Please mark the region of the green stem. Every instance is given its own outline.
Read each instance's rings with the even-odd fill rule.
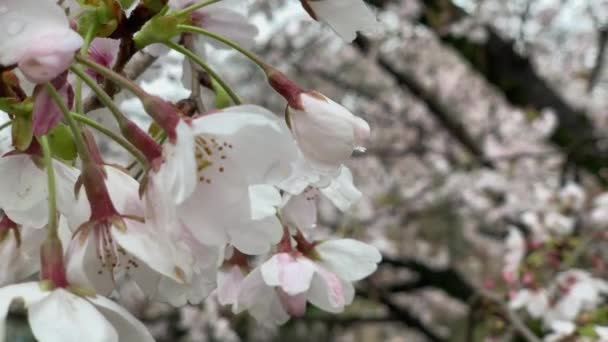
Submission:
[[[88,51],[97,31],[97,23],[93,23],[89,28],[85,36],[83,44],[79,53],[83,55],[88,55]],[[82,80],[78,79],[75,84],[75,89],[74,93],[75,99],[75,107],[76,111],[81,113],[83,112],[82,91]]]
[[[188,15],[188,14],[201,8],[218,2],[222,0],[210,0],[203,2],[194,4],[179,11],[175,13],[176,15],[181,16]]]
[[[73,72],[90,87],[97,97],[108,109],[112,113],[118,124],[122,132],[124,130],[127,121],[124,115],[108,94],[99,86],[95,80],[84,72],[81,67],[73,66],[69,69]],[[74,113],[77,120],[90,126],[96,129],[124,147],[128,151],[146,168],[148,165],[146,158],[138,149],[125,139],[92,120],[84,116]]]
[[[53,165],[51,150],[46,136],[42,136],[38,139],[42,149],[43,157],[43,161],[46,169],[48,186],[48,232],[50,237],[58,237],[58,223],[56,199],[56,188],[55,175]]]
[[[79,55],[75,55],[75,60],[79,63],[93,70],[102,75],[106,78],[114,82],[123,88],[128,90],[141,99],[148,95],[137,84],[113,70],[99,64],[87,57]]]
[[[59,108],[67,122],[74,137],[78,153],[81,158],[83,162],[89,162],[90,158],[83,138],[78,124],[73,117],[65,103],[57,91],[52,84],[47,82],[45,87]]]
[[[232,88],[207,64],[199,57],[191,51],[184,47],[176,43],[167,40],[164,44],[176,51],[177,51],[188,57],[189,59],[193,61],[209,74],[212,78],[216,80],[220,85],[228,94],[231,98],[234,103],[238,105],[242,104],[242,101]]]
[[[87,117],[83,115],[76,113],[71,113],[74,119],[88,126],[89,126],[105,135],[120,145],[137,159],[138,162],[145,166],[149,165],[144,155],[134,146],[124,138],[94,120]]]
[[[176,27],[181,31],[195,33],[207,36],[211,38],[221,42],[231,47],[241,53],[265,70],[268,68],[268,64],[261,60],[262,59],[252,52],[242,47],[237,43],[222,36],[207,30],[195,26],[187,25],[183,25],[181,24]]]
[[[111,113],[112,113],[121,129],[126,123],[125,117],[109,95],[99,86],[95,80],[84,72],[81,67],[73,66],[69,68],[73,73],[77,75],[79,79],[85,82],[89,87],[93,91],[104,106],[108,108]]]

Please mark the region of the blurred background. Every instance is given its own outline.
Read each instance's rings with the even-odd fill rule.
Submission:
[[[319,90],[371,123],[373,137],[367,153],[355,155],[349,164],[364,198],[346,215],[321,202],[317,238],[332,232],[366,241],[381,249],[384,259],[375,275],[358,284],[357,300],[341,315],[328,315],[311,307],[306,315],[276,329],[261,327],[247,315],[233,316],[228,309],[219,307],[212,296],[201,306],[192,306],[177,310],[141,300],[134,289],[124,288],[130,299],[125,304],[148,324],[160,341],[532,341],[517,327],[522,324],[542,336],[543,329],[523,311],[517,316],[508,306],[509,288],[504,279],[505,258],[510,248],[507,237],[512,229],[528,232],[538,228],[528,213],[543,212],[567,184],[577,184],[584,192],[582,203],[573,215],[577,228],[567,236],[585,244],[578,244],[580,255],[567,266],[582,268],[605,280],[608,275],[608,237],[593,238],[606,210],[598,207],[594,201],[608,182],[608,61],[608,0],[368,0],[381,22],[376,32],[361,35],[352,45],[344,42],[327,27],[311,21],[297,0],[251,0],[250,17],[260,30],[254,51],[304,87]],[[247,101],[284,113],[284,103],[267,85],[263,73],[238,54],[212,50],[207,57]],[[157,61],[139,78],[145,89],[176,102],[189,96],[182,84],[182,59],[172,54]],[[139,102],[127,98],[121,106],[134,115],[142,114]],[[546,273],[556,274],[563,267],[540,263]],[[121,159],[108,145],[108,155]],[[213,104],[210,91],[205,101]]]

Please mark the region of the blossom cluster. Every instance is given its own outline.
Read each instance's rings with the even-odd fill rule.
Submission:
[[[521,227],[511,227],[505,242],[506,250],[504,255],[503,278],[508,290],[509,305],[512,309],[524,311],[530,319],[540,322],[543,339],[548,342],[572,339],[578,341],[608,341],[608,335],[608,282],[600,277],[606,266],[599,251],[592,249],[596,241],[600,243],[606,239],[604,230],[608,222],[606,218],[606,194],[595,195],[593,202],[580,185],[569,182],[557,191],[550,191],[540,187],[536,189],[537,209],[525,211],[521,216]]]
[[[364,151],[371,129],[365,121],[317,91],[302,88],[248,50],[257,31],[235,1],[112,1],[3,0],[0,4],[0,25],[8,31],[0,37],[0,109],[9,115],[13,150],[0,158],[1,259],[0,286],[0,312],[4,319],[16,298],[24,304],[33,334],[39,341],[153,341],[150,332],[128,312],[107,297],[116,295],[119,283],[133,282],[149,300],[180,306],[200,303],[214,291],[220,304],[230,306],[235,314],[246,310],[262,324],[282,324],[292,316],[303,316],[309,303],[327,312],[339,313],[354,300],[354,283],[374,273],[382,255],[372,246],[349,238],[314,241],[318,196],[324,196],[342,211],[348,210],[361,196],[345,163],[354,151]],[[182,53],[196,66],[188,77],[196,80],[202,74],[208,75],[221,105],[211,111],[197,105],[193,111],[148,93],[121,73],[126,60],[135,53],[161,55],[169,48]],[[245,103],[204,60],[210,45],[234,48],[260,66],[272,87],[287,101],[284,119],[262,107]],[[303,7],[313,18],[325,22],[346,40],[354,40],[357,31],[373,29],[375,17],[362,1],[302,0]],[[125,89],[139,99],[154,122],[147,131],[122,112],[112,98],[114,87]],[[132,165],[107,164],[91,130],[99,131],[134,155]],[[117,121],[118,133],[86,116],[85,95],[94,99]],[[5,322],[0,323],[0,341],[5,337]],[[31,281],[37,274],[41,281]]]

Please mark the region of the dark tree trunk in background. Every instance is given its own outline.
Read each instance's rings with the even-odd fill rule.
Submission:
[[[528,58],[520,55],[515,49],[512,42],[504,38],[492,27],[486,26],[487,40],[480,42],[476,42],[469,39],[442,32],[446,24],[465,18],[468,14],[448,0],[422,0],[425,7],[420,18],[420,22],[436,32],[442,41],[456,50],[490,83],[503,92],[507,100],[514,105],[527,109],[541,110],[547,108],[553,109],[557,117],[557,126],[551,137],[551,141],[567,154],[569,161],[597,175],[601,169],[608,166],[608,158],[607,151],[599,147],[594,138],[596,133],[590,120],[583,112],[573,107],[539,75]]]
[[[448,25],[469,16],[464,10],[448,0],[420,0],[424,7],[418,20],[438,35],[439,39],[458,53],[491,84],[503,93],[506,99],[512,104],[527,110],[532,109],[538,111],[547,108],[553,109],[557,117],[557,127],[549,139],[566,154],[569,162],[594,174],[601,177],[600,171],[608,166],[608,151],[597,144],[598,138],[592,123],[585,113],[569,104],[547,81],[540,76],[528,58],[519,54],[514,48],[513,42],[501,36],[496,29],[486,25],[487,37],[486,41],[474,41],[465,37],[453,35],[446,30]],[[380,8],[394,0],[367,0],[372,5]]]

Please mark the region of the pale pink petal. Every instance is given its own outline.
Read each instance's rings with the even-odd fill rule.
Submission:
[[[248,309],[250,313],[261,324],[273,326],[285,323],[290,317],[285,310],[274,288],[266,285],[263,279],[259,268],[256,268],[246,276],[242,283],[237,303],[234,307],[234,312],[238,313]]]
[[[24,53],[19,61],[18,66],[27,78],[34,83],[43,83],[53,79],[66,70],[72,63],[75,53],[83,43],[82,37],[69,28],[49,32],[28,43],[29,47]]]
[[[295,295],[289,295],[279,288],[276,290],[279,298],[284,308],[288,314],[294,317],[300,317],[304,315],[306,311],[306,307],[307,299],[306,293],[302,293]]]
[[[241,285],[245,277],[244,273],[240,267],[236,265],[219,268],[217,282],[217,292],[218,300],[221,305],[231,305],[236,303]]]
[[[285,253],[280,253],[275,255],[267,261],[261,267],[261,273],[267,285],[279,287],[289,295],[294,295],[306,292],[310,288],[312,279],[315,272],[315,267],[311,262],[304,258],[296,258],[289,254]]]
[[[63,248],[67,248],[66,259],[66,272],[69,283],[78,286],[94,290],[101,295],[107,295],[111,293],[115,286],[112,272],[102,265],[101,259],[97,254],[95,241],[93,235],[89,236],[85,239],[80,235],[76,235],[69,245]]]
[[[104,38],[97,38],[93,40],[88,51],[90,58],[98,64],[102,65],[109,68],[113,67],[117,57],[120,45],[120,41],[116,39]],[[102,79],[102,76],[90,69],[87,69],[87,73],[93,77],[100,83]]]
[[[321,267],[317,267],[315,274],[312,280],[310,288],[307,297],[309,302],[314,305],[325,311],[333,313],[338,313],[343,311],[346,304],[348,304],[351,299],[351,294],[352,284],[342,281],[333,273],[326,270]]]
[[[348,281],[358,281],[370,275],[377,269],[377,265],[382,259],[380,252],[375,247],[353,239],[341,239],[337,240],[329,240],[318,244],[315,248],[321,257],[320,263],[327,269],[335,274],[342,279]]]
[[[27,0],[3,0],[2,3],[3,12],[0,16],[0,25],[4,30],[2,35],[0,35],[0,65],[7,66],[17,64],[30,46],[34,41],[48,30],[54,30],[66,28],[70,25],[62,9],[53,1]]]

